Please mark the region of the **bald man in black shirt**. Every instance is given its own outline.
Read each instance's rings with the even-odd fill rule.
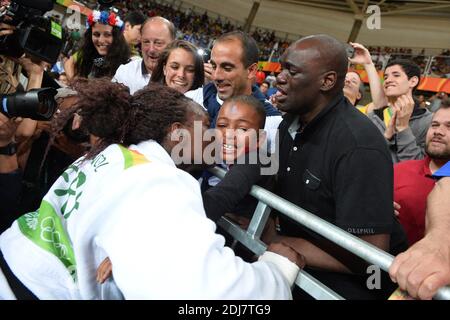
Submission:
[[[384,139],[373,124],[344,98],[343,89],[348,63],[345,46],[334,38],[326,35],[317,35],[300,39],[288,48],[281,59],[282,71],[277,78],[277,107],[287,113],[280,127],[280,166],[276,190],[278,195],[383,250],[396,254],[406,249],[406,238],[394,216],[392,204],[393,176],[392,162]],[[380,290],[367,289],[367,263],[315,233],[280,215],[280,230],[278,238],[288,242],[304,255],[311,274],[347,299],[361,299],[386,298],[396,287],[389,281],[387,273],[383,273]]]

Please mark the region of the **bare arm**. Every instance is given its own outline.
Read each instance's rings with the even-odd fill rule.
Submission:
[[[387,106],[388,102],[386,97],[384,93],[383,87],[380,79],[378,73],[372,60],[369,52],[363,45],[356,43],[349,43],[355,48],[355,54],[354,58],[350,59],[350,62],[363,65],[368,76],[370,88],[373,104],[373,109],[379,109]]]
[[[450,177],[445,177],[436,183],[436,185],[432,191],[429,195],[427,203],[426,228],[426,233],[436,233],[444,235],[447,234],[450,229]]]
[[[46,63],[43,62],[37,63],[32,62],[28,57],[22,57],[17,61],[22,65],[23,69],[27,72],[28,76],[28,82],[26,90],[28,91],[32,89],[41,88]],[[34,133],[37,125],[37,121],[28,118],[24,119],[18,128],[16,133],[16,137],[21,138],[27,138],[31,137]]]
[[[0,147],[4,147],[14,141],[14,135],[20,120],[16,119],[9,119],[1,113],[0,116]],[[12,155],[0,155],[0,173],[9,173],[14,171],[18,169],[18,163],[16,154]]]
[[[365,272],[367,264],[366,262],[338,246],[328,241],[322,241],[317,243],[317,245],[301,238],[277,236],[275,241],[281,241],[288,244],[298,252],[299,252],[305,257],[307,266],[323,270],[344,273],[360,273]],[[389,250],[389,242],[390,236],[386,234],[381,235],[363,236],[359,237],[359,238],[376,246],[382,250],[387,251]]]
[[[448,231],[450,230],[450,177],[446,177],[439,181],[428,197],[426,221],[426,234],[424,238],[415,244],[405,252],[397,256],[390,268],[389,272],[391,277],[394,282],[398,282],[399,286],[413,297],[423,299],[431,299],[440,287],[450,284],[450,236]]]

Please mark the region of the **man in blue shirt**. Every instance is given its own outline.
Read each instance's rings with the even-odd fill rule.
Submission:
[[[212,66],[212,71],[211,76],[212,82],[204,87],[204,105],[211,117],[211,127],[215,127],[216,119],[221,106],[226,99],[240,95],[252,95],[263,103],[265,108],[267,117],[276,116],[279,121],[274,126],[276,128],[281,120],[281,114],[269,103],[256,85],[254,85],[257,70],[257,66],[259,55],[258,48],[255,40],[245,33],[238,31],[234,31],[223,35],[215,41],[214,47],[212,49],[210,62]]]

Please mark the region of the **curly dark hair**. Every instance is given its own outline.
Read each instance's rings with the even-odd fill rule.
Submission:
[[[189,111],[195,112],[200,106],[174,89],[159,84],[153,83],[131,96],[128,87],[122,84],[112,82],[107,78],[91,79],[79,78],[72,83],[73,89],[78,92],[76,104],[70,108],[62,111],[52,121],[52,142],[76,113],[82,117],[80,130],[98,137],[99,139],[91,149],[84,159],[92,159],[111,144],[120,144],[127,146],[149,140],[153,140],[162,145],[168,133],[171,125],[176,122],[187,123]]]
[[[142,141],[151,139],[161,144],[164,140],[167,134],[171,124],[177,122],[186,123],[188,119],[188,111],[191,104],[195,104],[192,100],[186,97],[174,89],[168,87],[157,83],[151,83],[134,94],[132,100],[132,104],[136,109],[134,118],[130,124],[130,129],[124,139],[125,144],[136,144]]]
[[[128,130],[133,111],[130,103],[131,97],[129,92],[129,88],[122,84],[111,82],[109,78],[89,79],[79,78],[72,83],[73,90],[77,91],[77,101],[75,105],[68,109],[61,111],[52,121],[52,142],[55,136],[62,131],[65,126],[73,117],[76,112],[82,119],[80,129],[99,138],[99,142],[94,145],[86,156],[86,160],[93,158],[111,144],[118,143],[122,143],[125,135]]]
[[[100,68],[96,68],[95,76],[96,78],[105,77],[113,77],[119,66],[128,62],[131,54],[130,49],[124,38],[122,31],[117,26],[112,28],[113,41],[105,58],[106,64]],[[83,43],[80,49],[78,58],[75,65],[75,75],[82,77],[88,77],[94,67],[93,60],[101,57],[98,53],[92,41],[92,27],[90,27],[85,31]]]
[[[186,41],[182,40],[176,40],[169,44],[166,48],[161,54],[158,60],[158,62],[153,71],[150,81],[160,83],[166,85],[164,72],[164,68],[172,51],[179,48],[183,49],[192,55],[194,59],[194,69],[195,69],[193,82],[192,87],[188,90],[194,90],[200,88],[204,83],[204,65],[202,57],[198,53],[197,48],[192,44]]]

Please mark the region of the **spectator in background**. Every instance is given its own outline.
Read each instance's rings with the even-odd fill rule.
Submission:
[[[276,81],[276,77],[274,72],[271,72],[270,75],[267,76],[265,80],[270,83],[271,88],[272,87],[274,86]]]
[[[140,57],[139,50],[135,47],[140,44],[141,38],[141,28],[143,23],[145,22],[146,18],[143,14],[137,11],[132,11],[125,16],[124,23],[125,24],[123,33],[125,40],[128,44],[130,46],[131,58],[136,58]]]
[[[153,71],[163,50],[175,39],[176,33],[175,27],[172,22],[159,16],[155,16],[146,20],[141,28],[141,48],[143,57],[140,59],[136,59],[126,64],[119,67],[113,78],[113,81],[126,85],[130,90],[131,95],[148,84],[150,80]]]
[[[409,245],[412,245],[424,237],[425,227],[425,222],[426,200],[429,194],[435,185],[435,181],[432,175],[445,164],[450,160],[450,105],[442,104],[441,108],[437,110],[432,119],[431,125],[428,130],[426,137],[425,158],[421,160],[410,160],[399,163],[394,166],[394,201],[402,207],[398,209],[400,221],[406,232],[408,237]]]
[[[267,94],[270,87],[270,83],[268,81],[264,81],[260,86],[259,88],[262,94],[267,98],[269,98],[269,96]]]
[[[120,65],[129,61],[130,51],[122,32],[124,25],[120,18],[111,12],[94,10],[89,16],[87,21],[88,27],[84,36],[84,41],[81,49],[69,58],[64,65],[65,72],[69,80],[79,77],[87,77],[91,78],[106,77],[112,77]]]
[[[426,109],[427,107],[427,102],[425,96],[421,94],[421,95],[418,96],[418,101],[420,108]]]
[[[420,69],[417,64],[409,60],[392,60],[387,66],[384,75],[384,98],[377,98],[373,97],[375,110],[369,113],[368,116],[384,136],[388,144],[394,164],[405,160],[422,159],[425,154],[425,137],[433,114],[426,109],[420,108],[418,102],[414,100],[413,95],[420,81]]]
[[[360,100],[362,99],[364,91],[364,85],[358,73],[354,70],[347,72],[345,79],[344,90],[343,88],[344,95],[349,101],[353,105],[356,107]],[[361,112],[366,113],[364,109],[360,109],[358,108]]]
[[[443,101],[448,99],[449,97],[447,93],[445,92],[438,92],[429,99],[429,100],[431,103],[429,107],[430,112],[434,112],[438,110],[442,102]]]

